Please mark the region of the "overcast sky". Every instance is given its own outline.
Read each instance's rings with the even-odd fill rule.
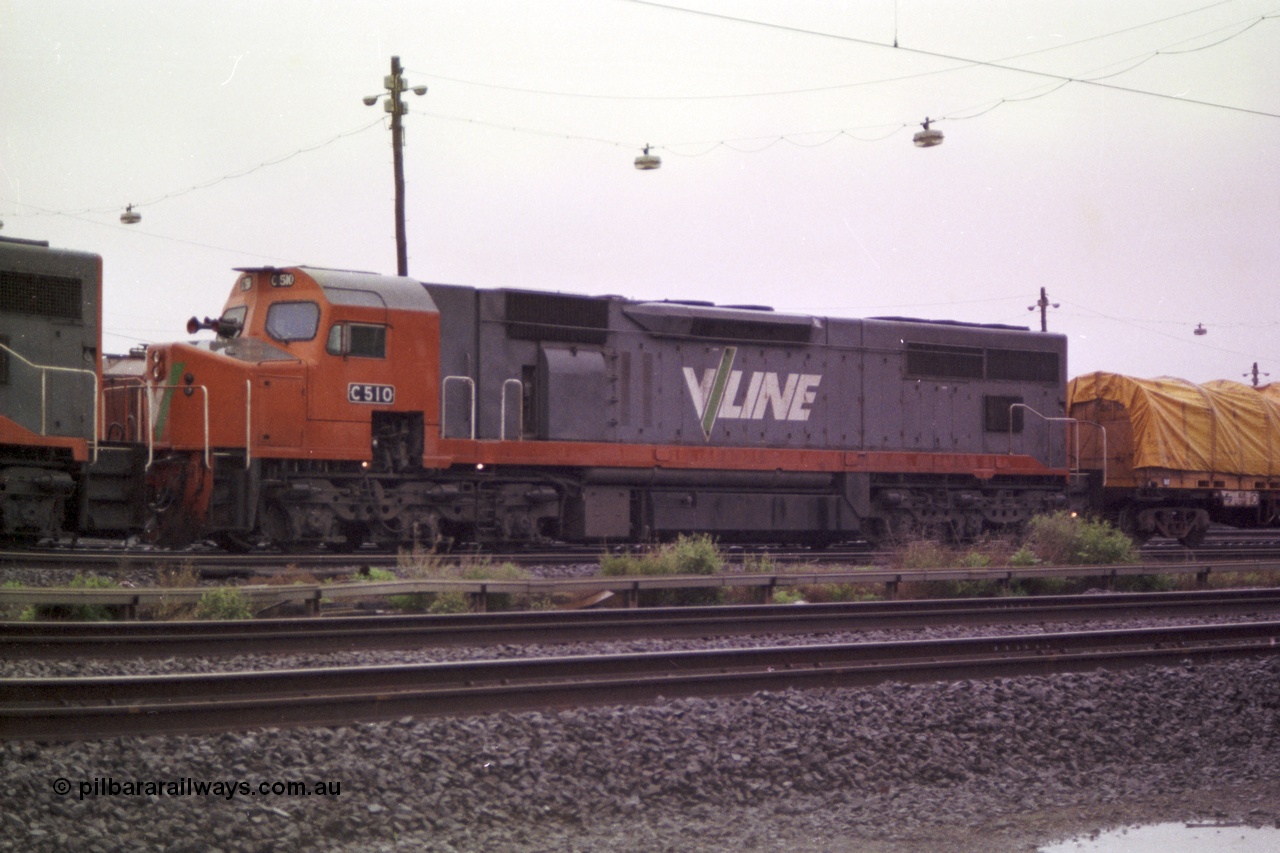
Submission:
[[[783,311],[853,317],[891,315],[1040,326],[1029,306],[1048,290],[1050,329],[1070,336],[1070,375],[1105,370],[1133,375],[1241,380],[1254,362],[1280,381],[1280,0],[1077,0],[1066,2],[999,0],[670,0],[480,0],[425,2],[0,0],[0,233],[103,255],[106,350],[183,337],[186,317],[218,314],[240,266],[302,264],[395,273],[391,155],[387,115],[360,98],[380,92],[394,54],[427,96],[405,96],[409,275],[436,282],[769,305]],[[946,136],[940,147],[916,149],[911,137],[927,115]],[[646,143],[663,159],[661,170],[638,172],[632,163]],[[139,225],[120,224],[127,203],[143,214]]]

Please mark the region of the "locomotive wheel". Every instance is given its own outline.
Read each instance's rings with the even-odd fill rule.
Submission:
[[[367,539],[369,532],[366,526],[357,522],[342,522],[339,528],[342,535],[342,540],[333,540],[327,543],[329,549],[338,553],[349,553],[359,549]]]
[[[287,511],[278,503],[273,502],[267,504],[261,514],[260,528],[263,534],[272,545],[286,551],[298,549],[299,545],[294,534]]]
[[[221,532],[212,535],[213,541],[224,550],[233,553],[245,553],[256,549],[258,543],[251,535],[237,532]]]

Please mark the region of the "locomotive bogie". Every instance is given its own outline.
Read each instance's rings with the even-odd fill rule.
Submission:
[[[0,531],[7,537],[34,539],[55,536],[61,532],[68,503],[76,489],[78,471],[74,468],[59,469],[54,463],[35,467],[16,462],[0,466]]]

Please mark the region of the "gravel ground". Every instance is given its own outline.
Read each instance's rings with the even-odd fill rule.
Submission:
[[[721,851],[1022,851],[1078,833],[1139,822],[1218,819],[1280,827],[1280,661],[1269,660],[1062,676],[759,694],[740,699],[686,699],[640,707],[608,707],[450,719],[412,719],[327,729],[266,730],[218,735],[124,738],[78,744],[0,743],[0,850],[330,851]],[[543,647],[504,646],[410,652],[93,662],[0,662],[0,676],[200,671],[690,648],[689,640]],[[996,628],[823,635],[819,642],[846,642],[995,633]],[[330,792],[306,796],[257,790],[260,783],[325,783]],[[702,646],[815,642],[814,638],[776,636],[695,643]],[[151,583],[148,573],[112,572],[139,586]],[[1034,633],[1105,625],[1013,627]],[[66,581],[41,572],[37,586]],[[1148,622],[1114,623],[1107,627],[1141,627]],[[196,787],[223,783],[203,795]]]
[[[158,567],[131,565],[122,555],[119,566],[113,568],[86,570],[39,565],[26,567],[9,565],[0,566],[0,584],[12,582],[31,587],[66,586],[78,575],[89,575],[110,579],[123,586],[153,586],[156,582]],[[554,579],[589,577],[599,573],[598,563],[550,563],[524,566],[532,577]],[[332,567],[316,572],[320,575],[357,575],[363,564],[354,556],[351,565],[343,569]],[[179,552],[163,566],[168,570],[183,567],[183,554]],[[265,568],[254,583],[269,583],[273,572]],[[224,585],[227,581],[216,577],[200,583],[210,585]],[[403,574],[393,567],[386,567],[391,571]]]
[[[1280,661],[1268,660],[1045,677],[756,694],[743,699],[681,700],[641,707],[607,707],[449,719],[413,719],[328,729],[267,730],[209,736],[126,738],[78,744],[0,743],[0,850],[311,850],[556,851],[707,850],[1023,851],[1075,832],[1138,821],[1226,818],[1267,826],[1280,821]],[[310,796],[259,793],[257,785],[290,781],[341,787]],[[246,787],[197,795],[186,788],[220,781]]]

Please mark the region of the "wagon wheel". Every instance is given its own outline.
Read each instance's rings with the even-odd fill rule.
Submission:
[[[1195,523],[1187,532],[1184,536],[1179,537],[1178,541],[1184,546],[1188,548],[1193,549],[1200,547],[1204,542],[1207,532],[1207,527]]]
[[[1141,547],[1150,539],[1153,533],[1138,530],[1136,513],[1132,507],[1126,506],[1121,509],[1117,518],[1117,527],[1132,539],[1137,547]]]

